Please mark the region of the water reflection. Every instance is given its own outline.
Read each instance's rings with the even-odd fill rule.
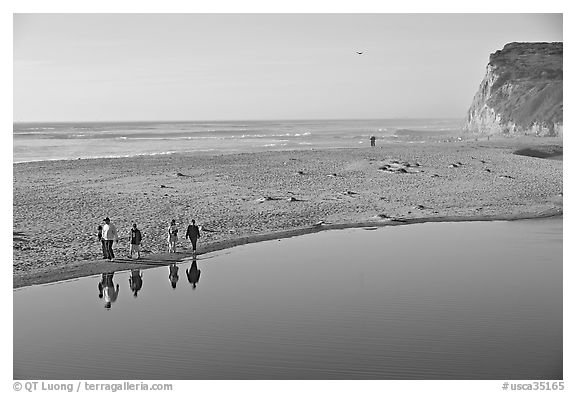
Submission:
[[[98,284],[99,294],[99,298],[104,298],[105,304],[104,308],[110,309],[112,304],[117,300],[119,293],[119,285],[113,283],[114,272],[109,273],[102,273],[101,281]]]
[[[199,281],[201,271],[198,269],[197,264],[196,258],[194,255],[192,263],[189,269],[186,270],[186,272],[187,278],[190,284],[192,284],[193,289],[196,289],[196,285]]]
[[[99,298],[104,300],[105,304],[105,308],[111,308],[112,304],[117,301],[119,292],[119,285],[114,283],[114,276],[115,272],[102,273],[100,281],[98,283]],[[128,278],[128,283],[134,298],[137,298],[143,286],[143,272],[141,268],[130,269],[130,274]],[[201,272],[198,268],[196,256],[195,255],[189,268],[185,270],[187,279],[195,290],[199,281]],[[168,265],[169,271],[169,281],[172,289],[176,289],[179,278],[179,267],[176,263],[172,263]]]
[[[140,270],[141,269],[132,269],[131,272],[131,276],[129,277],[129,281],[130,289],[132,290],[134,298],[135,297],[137,297],[138,291],[140,291],[142,287],[143,281],[142,282],[143,275]]]
[[[511,222],[441,223],[391,227],[371,231],[359,230],[328,231],[287,239],[243,246],[215,256],[197,256],[176,265],[185,269],[187,284],[177,292],[166,285],[166,268],[173,280],[179,275],[172,261],[142,262],[141,272],[128,270],[49,285],[35,286],[14,290],[14,376],[20,379],[232,379],[563,379],[562,220]],[[127,295],[113,304],[115,313],[102,308],[105,287],[111,300],[117,282],[134,285],[146,267],[160,266],[146,270],[148,291],[135,297]],[[192,288],[199,285],[199,264],[203,264],[203,287],[191,295]],[[99,299],[93,298],[98,283]],[[37,323],[38,315],[43,315],[42,324]]]
[[[178,267],[175,263],[171,264],[169,267],[170,274],[169,272],[169,278],[172,288],[175,289],[179,278],[178,273],[179,268]]]

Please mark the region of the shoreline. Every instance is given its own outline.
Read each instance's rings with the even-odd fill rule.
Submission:
[[[397,226],[427,223],[440,223],[502,221],[530,220],[563,217],[562,209],[558,208],[531,214],[500,215],[492,216],[461,216],[417,218],[403,220],[375,221],[369,221],[353,223],[337,223],[301,228],[297,228],[283,231],[260,234],[201,245],[203,252],[196,254],[199,256],[244,245],[305,235],[325,231],[364,228],[380,228],[390,226]],[[13,290],[38,285],[50,284],[77,279],[108,272],[122,272],[134,269],[145,270],[162,266],[167,266],[173,263],[185,263],[193,259],[193,254],[189,252],[177,252],[172,254],[166,253],[150,255],[141,258],[136,263],[126,258],[116,262],[94,261],[88,261],[72,267],[68,266],[65,271],[61,271],[53,269],[48,269],[44,272],[35,272],[35,274],[13,276]]]
[[[514,154],[519,148],[548,149],[555,141],[530,138],[504,139],[499,140],[417,144],[406,143],[383,146],[213,154],[176,154],[125,158],[46,161],[13,164],[13,288],[92,275],[113,269],[124,270],[144,265],[103,262],[95,228],[107,215],[118,228],[120,241],[114,248],[118,258],[127,254],[127,239],[132,223],[137,223],[144,236],[142,250],[143,260],[157,265],[178,261],[191,255],[190,243],[180,238],[178,254],[168,254],[165,231],[171,219],[176,219],[182,238],[189,221],[194,218],[203,229],[198,251],[203,254],[244,244],[316,232],[322,230],[446,221],[488,221],[548,217],[562,214],[562,161]]]

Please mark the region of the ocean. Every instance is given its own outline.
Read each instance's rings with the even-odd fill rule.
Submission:
[[[13,123],[13,163],[52,160],[67,160],[109,157],[128,157],[140,155],[172,154],[185,152],[232,153],[278,150],[295,150],[321,148],[356,147],[368,144],[370,136],[375,135],[378,144],[395,143],[401,141],[416,143],[425,143],[428,137],[447,137],[457,134],[462,129],[463,119],[372,119],[368,120],[234,121],[133,122],[51,123]]]

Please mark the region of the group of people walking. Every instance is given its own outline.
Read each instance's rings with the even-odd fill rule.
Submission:
[[[118,242],[118,232],[114,224],[111,222],[109,217],[105,217],[103,226],[98,225],[98,238],[101,243],[102,247],[103,258],[112,261],[116,260],[113,249],[114,242]],[[128,258],[131,258],[135,252],[138,256],[134,259],[140,259],[140,247],[142,239],[142,232],[137,228],[137,224],[134,222],[130,232],[130,246]],[[168,248],[170,253],[175,253],[178,240],[178,228],[175,220],[172,220],[168,228]],[[191,241],[193,249],[193,253],[196,254],[197,242],[201,236],[199,227],[195,224],[195,220],[192,220],[192,224],[188,225],[185,238]]]
[[[168,234],[169,252],[174,253],[176,252],[176,245],[178,241],[178,228],[175,220],[172,220],[170,225],[168,229]],[[199,227],[195,224],[195,220],[192,220],[192,223],[187,227],[187,231],[185,237],[186,239],[190,239],[193,249],[193,253],[196,253],[197,242],[200,235],[201,237]]]

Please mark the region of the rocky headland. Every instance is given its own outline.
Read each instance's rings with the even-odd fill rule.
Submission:
[[[503,49],[491,54],[484,78],[468,112],[466,131],[476,134],[490,135],[495,134],[548,136],[562,136],[563,130],[563,42],[552,43],[508,43]]]

